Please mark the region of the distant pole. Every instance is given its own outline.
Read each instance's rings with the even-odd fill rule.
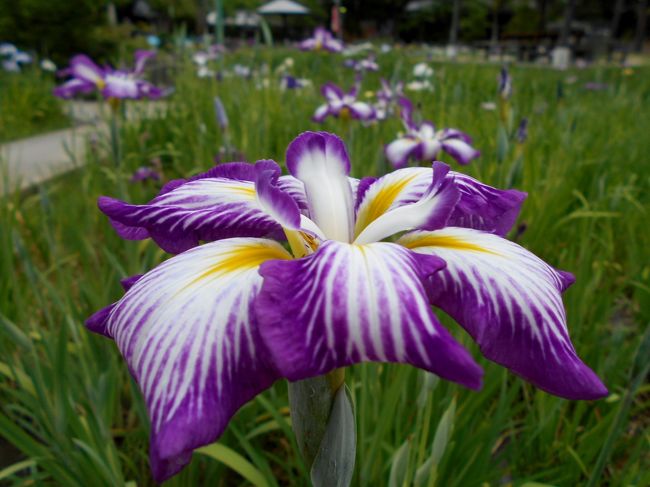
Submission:
[[[564,24],[561,32],[561,36],[559,41],[559,45],[563,47],[569,47],[569,38],[572,21],[574,16],[576,0],[568,0],[565,11]]]
[[[342,25],[341,6],[341,0],[335,0],[335,10],[338,21],[338,28],[336,34],[339,40],[342,40],[342,33],[343,29]]]
[[[539,12],[538,29],[538,33],[542,34],[546,33],[547,9],[548,3],[547,5],[547,0],[536,0],[537,4],[537,8]]]
[[[224,19],[223,0],[215,0],[215,12],[216,16],[215,23],[215,33],[216,43],[222,45],[224,44]]]
[[[501,0],[493,0],[493,15],[491,31],[491,39],[490,44],[491,42],[492,49],[495,49],[498,43],[499,31],[498,18],[500,10],[500,6]]]
[[[609,40],[607,48],[608,54],[608,61],[612,60],[616,35],[617,34],[620,21],[625,2],[625,0],[616,0],[611,26],[610,27]]]
[[[458,39],[459,24],[460,16],[460,12],[462,4],[462,0],[454,0],[452,14],[452,19],[449,37],[449,44],[453,46],[457,45]]]
[[[647,0],[638,0],[637,9],[637,25],[634,46],[636,52],[640,52],[642,51],[645,38],[646,25],[647,11]]]

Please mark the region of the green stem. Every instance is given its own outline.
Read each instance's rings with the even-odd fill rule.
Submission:
[[[338,390],[344,382],[344,369],[336,369],[328,374],[296,382],[289,383],[289,399],[292,421],[292,425],[297,441],[300,450],[308,469],[310,469],[320,449],[323,436],[326,430],[334,398]]]

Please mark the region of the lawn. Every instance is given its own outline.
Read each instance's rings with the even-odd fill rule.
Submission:
[[[34,68],[24,68],[25,72],[19,73],[0,72],[0,143],[65,127],[70,125],[70,119],[64,114],[61,100],[52,97],[52,90],[56,82],[53,74],[41,71]]]
[[[435,91],[408,93],[423,113],[440,127],[456,127],[472,135],[483,156],[462,169],[445,154],[442,159],[458,169],[497,187],[514,187],[529,193],[512,237],[554,266],[574,273],[577,281],[565,294],[569,328],[578,353],[609,387],[610,396],[596,402],[573,402],[550,396],[483,358],[469,337],[449,318],[442,320],[485,369],[484,388],[475,393],[405,365],[365,364],[350,368],[347,377],[357,412],[358,444],[354,486],[613,485],[650,485],[648,421],[650,386],[644,381],[649,357],[647,325],[650,319],[650,234],[648,227],[650,200],[650,84],[650,69],[593,68],[562,73],[532,66],[511,67],[514,87],[510,128],[502,125],[498,111],[481,109],[482,102],[497,101],[496,86],[499,65],[433,63]],[[225,65],[269,66],[271,82],[266,88],[259,78],[198,79],[189,63],[179,70],[166,113],[121,127],[122,160],[115,166],[102,140],[89,152],[86,166],[35,189],[0,199],[0,435],[16,449],[14,467],[0,460],[0,483],[78,486],[93,485],[152,485],[148,463],[148,425],[144,403],[113,342],[87,332],[82,322],[94,311],[121,297],[120,278],[145,272],[167,257],[153,242],[122,242],[95,204],[100,194],[143,203],[157,194],[159,183],[129,184],[133,170],[158,159],[168,180],[209,169],[227,140],[215,117],[212,97],[219,95],[229,116],[228,141],[245,161],[272,158],[282,164],[287,144],[302,131],[322,129],[340,134],[349,148],[354,177],[388,171],[382,148],[402,129],[398,118],[368,126],[332,118],[320,126],[309,119],[323,99],[317,89],[328,79],[350,87],[355,74],[341,66],[341,57],[276,50],[240,50],[226,58]],[[307,475],[290,428],[286,382],[281,381],[241,409],[219,442],[228,448],[195,455],[190,466],[166,485],[308,485]],[[362,97],[378,88],[380,77],[409,78],[413,65],[426,57],[413,49],[379,55],[380,73],[371,73],[363,80]],[[297,91],[280,91],[272,71],[289,55],[295,59],[294,74],[313,80],[313,86]],[[520,144],[514,141],[514,130],[521,117],[529,118],[528,140]],[[5,83],[22,95],[18,78],[2,79],[0,105],[6,102]],[[55,110],[57,102],[39,96],[41,111]],[[34,93],[42,93],[47,82],[31,78]],[[588,81],[606,84],[600,92],[584,89]],[[19,112],[22,120],[31,104],[26,97]]]

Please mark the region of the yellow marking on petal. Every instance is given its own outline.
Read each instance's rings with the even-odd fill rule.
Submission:
[[[106,84],[104,80],[102,79],[98,79],[95,83],[98,89],[99,90],[103,90],[106,86]]]
[[[219,260],[190,282],[180,290],[177,294],[197,283],[208,278],[220,276],[234,272],[240,272],[250,270],[258,267],[264,262],[268,260],[287,260],[291,259],[291,255],[284,249],[280,247],[261,245],[243,245],[219,256]]]
[[[498,253],[474,243],[466,241],[454,236],[438,235],[426,235],[421,237],[417,237],[412,240],[404,240],[400,242],[404,247],[411,249],[422,247],[440,247],[463,251],[469,251],[487,253],[495,255],[499,255]]]
[[[339,113],[339,118],[341,118],[343,120],[349,120],[351,117],[351,113],[349,108],[347,107],[342,107]]]
[[[249,186],[245,186],[241,185],[243,186],[233,186],[228,189],[234,193],[239,193],[243,195],[251,198],[255,198],[256,194],[256,193],[255,189],[253,185]]]
[[[380,189],[368,205],[364,207],[358,215],[355,227],[355,238],[372,222],[388,211],[405,187],[415,179],[418,175],[413,175],[389,184]]]

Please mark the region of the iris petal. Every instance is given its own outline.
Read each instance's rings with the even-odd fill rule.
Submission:
[[[486,357],[510,369],[547,392],[571,399],[594,399],[607,395],[607,390],[595,374],[578,357],[569,338],[561,292],[572,280],[570,274],[557,271],[533,254],[514,243],[492,234],[456,227],[450,227],[432,232],[416,232],[406,235],[397,242],[419,253],[438,256],[447,262],[447,268],[430,277],[428,286],[432,303],[448,313],[474,337]]]
[[[396,244],[376,243],[362,246],[327,240],[314,254],[298,260],[265,262],[259,269],[265,280],[255,305],[261,333],[280,372],[292,381],[326,373],[336,368],[360,362],[373,361],[408,363],[473,388],[480,387],[481,370],[469,355],[438,322],[427,301],[422,280],[445,265],[441,259],[421,259],[414,253]]]
[[[258,161],[255,167],[257,172],[255,187],[257,199],[257,201],[262,209],[285,229],[295,230],[300,228],[301,215],[297,204],[291,195],[281,190],[277,185],[281,170],[279,166],[273,161],[269,160]]]
[[[123,238],[135,237],[140,238],[148,235],[136,230],[143,229],[166,251],[172,253],[180,253],[198,244],[200,240],[210,241],[226,238],[241,236],[261,237],[281,232],[281,227],[274,219],[263,211],[256,200],[254,182],[221,178],[205,178],[187,182],[158,196],[146,205],[131,205],[109,197],[100,197],[98,203],[100,209],[116,223],[116,229]]]
[[[273,259],[287,259],[291,256],[276,242],[260,239],[232,239],[206,244],[169,259],[133,283],[120,301],[89,319],[91,329],[114,339],[143,393],[151,421],[151,463],[156,480],[161,481],[176,473],[189,462],[192,450],[216,440],[224,430],[230,418],[243,404],[268,387],[278,378],[259,335],[253,310],[253,303],[262,283],[258,270],[261,263]]]
[[[405,137],[403,138],[399,138],[389,144],[385,148],[385,153],[388,160],[394,168],[402,168],[406,166],[410,157],[414,156],[414,152],[422,142],[412,137]]]
[[[349,179],[350,163],[346,149],[341,139],[334,135],[324,132],[305,132],[292,141],[287,150],[286,159],[287,168],[292,175],[303,182],[308,203],[310,217],[327,237],[335,240],[349,242],[352,235],[354,201]]]
[[[375,194],[374,205],[370,205],[369,214],[363,215],[366,221],[373,218],[364,228],[358,227],[360,231],[354,242],[362,244],[378,241],[400,232],[420,228],[431,230],[444,227],[459,198],[459,192],[453,183],[453,179],[446,178],[449,168],[446,164],[439,162],[434,162],[432,176],[429,187],[419,201],[397,207],[389,211],[381,212],[387,205],[382,202],[383,194],[378,198]],[[391,191],[387,191],[386,199],[392,199]],[[388,188],[397,193],[399,188]],[[408,182],[401,181],[405,186]],[[373,191],[371,187],[367,194]]]
[[[517,217],[526,194],[516,190],[502,190],[486,185],[471,177],[454,171],[449,171],[446,177],[453,180],[460,193],[460,198],[447,222],[448,226],[458,226],[493,232],[503,236],[511,229]],[[432,173],[428,168],[404,168],[390,173],[374,181],[368,180],[360,187],[364,190],[358,195],[355,235],[357,235],[374,220],[388,211],[420,200],[431,184]]]

